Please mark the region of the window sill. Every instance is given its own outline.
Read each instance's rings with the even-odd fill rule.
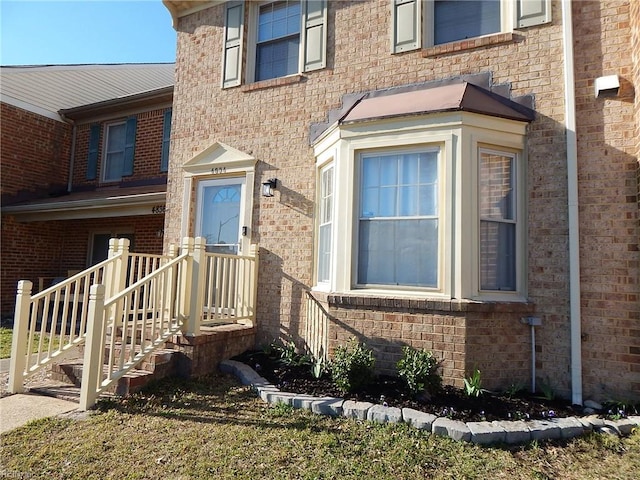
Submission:
[[[379,309],[387,309],[417,311],[462,312],[514,312],[524,314],[534,313],[535,305],[529,302],[505,301],[486,301],[453,299],[386,297],[350,294],[328,294],[326,300],[331,307],[344,308]]]
[[[299,74],[289,76],[265,80],[249,84],[242,85],[241,90],[244,93],[270,88],[277,87],[299,83],[303,81],[305,77]]]
[[[462,52],[501,44],[512,43],[516,41],[518,37],[512,32],[506,32],[502,33],[498,33],[475,38],[461,40],[422,49],[422,57],[427,58],[450,55]]]

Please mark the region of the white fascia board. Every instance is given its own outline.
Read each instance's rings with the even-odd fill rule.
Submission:
[[[5,94],[0,93],[0,102],[22,109],[41,116],[65,123],[62,117],[58,113],[47,110],[43,108],[15,98]]]
[[[166,197],[165,192],[128,196],[120,196],[97,199],[92,199],[53,203],[22,205],[6,207],[2,209],[2,213],[15,216],[18,221],[25,222],[97,218],[146,215],[153,215],[150,207],[158,205],[165,205]]]

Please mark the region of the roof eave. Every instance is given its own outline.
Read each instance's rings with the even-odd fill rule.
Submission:
[[[76,121],[121,111],[127,109],[139,109],[173,102],[173,97],[174,85],[164,87],[132,95],[131,95],[66,109],[61,109],[59,113],[62,117]]]

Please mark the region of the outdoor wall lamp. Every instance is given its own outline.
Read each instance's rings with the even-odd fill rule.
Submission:
[[[272,178],[262,183],[262,196],[267,197],[273,197],[274,195],[274,190],[276,189],[277,185],[277,178]]]

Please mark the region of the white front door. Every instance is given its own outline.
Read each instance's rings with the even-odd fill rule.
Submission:
[[[200,236],[205,238],[207,252],[236,254],[241,253],[242,245],[244,201],[245,193],[245,177],[238,178],[231,178],[200,181],[198,188],[197,212],[196,225],[196,236]]]

